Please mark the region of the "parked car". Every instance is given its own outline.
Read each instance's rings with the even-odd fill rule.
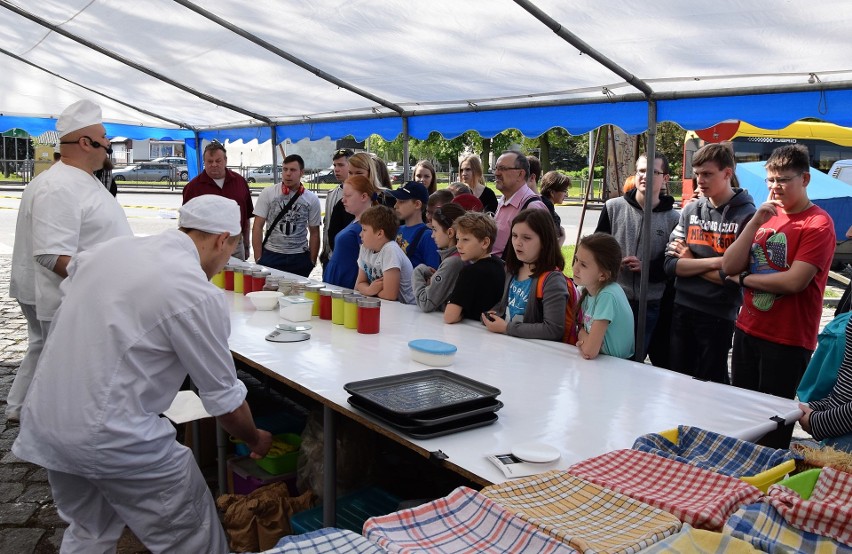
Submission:
[[[172,175],[177,175],[177,169],[172,165],[168,163],[142,162],[142,163],[130,165],[122,168],[117,168],[112,171],[112,177],[116,182],[127,181],[139,181],[166,182],[172,179]]]
[[[246,176],[246,180],[250,183],[273,182],[274,178],[273,171],[273,164],[267,164],[257,168],[249,170]],[[281,172],[281,166],[278,166],[278,173],[280,177]]]
[[[168,163],[177,168],[177,176],[178,180],[184,181],[188,180],[188,167],[186,158],[173,156],[169,157],[160,157],[150,161],[153,163]]]
[[[338,182],[334,172],[333,168],[329,168],[322,170],[318,171],[306,177],[306,181],[313,183],[336,183]]]

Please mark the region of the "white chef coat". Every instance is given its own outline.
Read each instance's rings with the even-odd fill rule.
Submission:
[[[34,193],[48,181],[48,173],[59,164],[55,164],[34,178],[25,188],[21,197],[17,219],[16,226],[10,277],[9,294],[11,298],[17,299],[20,303],[35,306],[35,261],[33,257],[32,232],[32,209]]]
[[[62,284],[64,299],[58,311],[21,414],[21,429],[12,449],[16,456],[50,469],[91,478],[119,478],[150,470],[182,448],[175,440],[174,426],[159,415],[168,408],[188,373],[197,387],[205,409],[214,416],[233,412],[247,396],[245,386],[238,380],[228,344],[230,321],[224,292],[210,283],[202,270],[197,249],[191,239],[178,229],[149,237],[125,237],[114,239],[76,256],[69,265],[69,276]]]
[[[113,237],[132,235],[125,213],[119,204],[102,183],[91,174],[60,161],[33,181],[43,177],[43,181],[33,192],[31,214],[32,255],[37,256],[45,254],[73,256]],[[45,321],[52,320],[60,301],[59,285],[62,281],[61,277],[34,261],[35,275],[35,302],[39,319]]]

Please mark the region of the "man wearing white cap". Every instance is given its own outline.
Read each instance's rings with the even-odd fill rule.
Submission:
[[[256,429],[246,399],[246,387],[238,380],[227,342],[231,327],[224,293],[208,280],[223,268],[240,236],[240,210],[235,201],[210,194],[193,199],[179,209],[179,227],[151,237],[119,237],[75,257],[68,269],[69,275],[63,285],[64,299],[55,319],[22,413],[20,433],[12,448],[16,456],[46,467],[57,510],[70,524],[63,537],[62,552],[112,552],[126,524],[151,552],[228,552],[227,540],[217,517],[214,501],[189,449],[176,442],[173,424],[159,416],[170,406],[187,374],[198,388],[203,405],[229,433],[248,443],[254,457],[264,457],[271,443],[270,433]]]
[[[59,285],[66,274],[66,268],[73,257],[97,244],[114,237],[132,234],[123,210],[93,173],[108,163],[110,150],[99,106],[88,100],[81,100],[67,107],[57,120],[56,129],[60,139],[61,159],[30,182],[22,194],[16,229],[10,283],[10,296],[17,299],[28,322],[28,350],[18,370],[7,399],[6,416],[11,421],[17,421],[53,316],[60,303]]]

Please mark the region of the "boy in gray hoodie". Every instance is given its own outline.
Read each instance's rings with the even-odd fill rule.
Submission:
[[[676,277],[672,328],[676,332],[671,338],[671,368],[699,379],[730,384],[728,373],[728,353],[731,347],[735,320],[742,301],[742,294],[738,284],[727,279],[722,270],[722,257],[754,214],[755,206],[752,198],[745,190],[730,187],[735,165],[733,153],[726,145],[709,143],[694,154],[692,163],[700,197],[683,208],[678,224],[672,233],[666,255],[665,268],[668,275]]]
[[[612,234],[621,247],[624,257],[617,281],[624,291],[634,313],[634,328],[638,329],[638,319],[642,262],[641,258],[646,240],[642,235],[644,215],[645,194],[652,194],[651,233],[651,257],[648,267],[649,275],[646,302],[645,332],[643,353],[647,352],[649,344],[660,314],[660,303],[665,289],[667,278],[664,268],[665,254],[670,234],[679,221],[679,212],[673,210],[674,199],[670,196],[661,194],[662,187],[669,177],[669,163],[662,154],[657,154],[649,176],[647,158],[643,155],[637,159],[636,188],[619,197],[607,201],[602,211],[595,231]],[[652,185],[649,191],[648,182]]]

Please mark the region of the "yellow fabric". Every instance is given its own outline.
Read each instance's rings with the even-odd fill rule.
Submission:
[[[652,547],[642,554],[676,554],[691,553],[714,554],[750,554],[761,551],[741,539],[715,532],[695,529],[685,523],[683,530],[679,533]]]
[[[581,551],[633,553],[651,545],[678,531],[681,527],[681,522],[671,514],[568,474],[562,471],[552,471],[535,476],[486,487],[481,493],[544,531]]]

